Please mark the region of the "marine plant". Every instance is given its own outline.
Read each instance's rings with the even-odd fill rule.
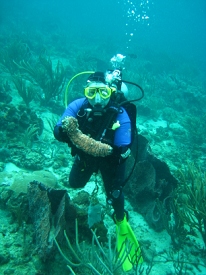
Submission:
[[[83,269],[84,274],[105,275],[124,275],[122,274],[141,275],[139,274],[149,275],[154,265],[162,263],[162,264],[171,263],[173,264],[174,274],[188,274],[187,271],[194,269],[200,271],[200,267],[205,268],[205,264],[199,261],[191,261],[187,260],[187,255],[183,252],[179,250],[177,254],[175,250],[171,250],[164,254],[159,255],[159,254],[149,252],[148,256],[145,250],[143,254],[145,259],[145,264],[138,264],[134,265],[132,270],[128,272],[124,272],[121,267],[124,259],[127,255],[123,255],[122,258],[118,258],[118,253],[115,248],[113,248],[111,237],[111,234],[108,234],[108,242],[106,246],[101,243],[100,242],[96,234],[96,231],[92,231],[92,241],[91,245],[87,245],[85,241],[79,244],[79,238],[78,225],[76,220],[75,231],[76,234],[75,239],[75,244],[72,244],[65,230],[64,234],[66,241],[69,250],[66,250],[60,247],[60,246],[56,239],[54,240],[57,247],[61,255],[67,263],[67,267],[73,275],[80,274]],[[126,253],[129,252],[130,247],[128,245],[128,249]]]
[[[20,96],[21,96],[25,103],[27,107],[29,107],[29,103],[34,99],[36,93],[36,89],[34,87],[31,83],[27,84],[26,80],[24,80],[21,76],[17,75],[16,75],[12,77],[12,79]]]
[[[9,84],[8,80],[4,81],[2,80],[4,79],[0,79],[0,91],[4,91],[2,92],[7,93],[11,90],[11,88]]]
[[[162,222],[164,227],[169,235],[170,235],[172,244],[174,248],[179,250],[182,246],[185,241],[187,232],[186,231],[184,228],[184,224],[182,220],[180,218],[175,207],[174,208],[171,201],[171,207],[172,213],[168,213],[168,212],[165,206],[165,201],[163,202],[158,199],[156,199],[156,202],[157,208],[161,216]],[[172,197],[170,198],[168,196],[167,200],[169,199],[173,199]]]
[[[55,242],[60,253],[67,263],[67,266],[71,273],[74,275],[78,274],[72,268],[84,268],[84,272],[86,267],[91,274],[100,275],[114,275],[127,274],[122,271],[122,264],[127,256],[131,248],[128,244],[128,251],[119,258],[119,255],[115,248],[113,250],[112,245],[111,234],[108,234],[108,248],[105,248],[99,241],[95,231],[92,230],[92,243],[90,247],[84,242],[80,244],[79,241],[78,225],[76,220],[75,230],[76,234],[75,239],[75,245],[72,245],[65,231],[64,232],[65,239],[69,249],[70,254],[69,257],[64,253],[56,239],[55,238]],[[141,265],[136,265],[135,270],[133,274],[143,274],[144,267]],[[146,274],[149,274],[151,268],[149,268]],[[134,259],[137,261],[138,263],[138,259]],[[142,257],[138,255],[137,257]]]
[[[27,128],[22,136],[21,141],[24,145],[26,147],[31,147],[34,137],[37,136],[39,128],[40,127],[38,127],[34,124],[31,125]]]
[[[205,126],[206,120],[206,116],[204,115],[198,117],[190,115],[186,115],[185,118],[184,116],[180,122],[186,129],[188,132],[188,138],[191,144],[193,144],[193,146],[201,144],[204,142],[206,133]]]
[[[176,251],[172,250],[170,250],[165,254],[167,255],[160,255],[160,259],[162,260],[154,261],[154,263],[173,263],[174,273],[170,273],[173,274],[181,275],[186,274],[184,275],[195,274],[198,270],[200,273],[201,268],[205,268],[206,267],[204,263],[201,263],[198,259],[195,261],[188,260],[188,255],[184,253],[184,252],[180,250]]]
[[[203,241],[206,247],[206,173],[202,171],[201,167],[197,167],[194,163],[188,163],[185,169],[181,169],[178,171],[179,185],[176,190],[175,195],[175,206],[179,216],[183,223],[189,227],[191,232],[195,232],[197,230],[201,235]]]
[[[20,41],[16,39],[13,40],[13,41],[0,50],[0,64],[3,69],[7,71],[12,75],[18,72],[18,68],[15,64],[15,62],[19,62],[22,60],[27,60],[30,58],[31,54],[30,50],[27,44]]]
[[[40,87],[42,91],[39,95],[40,100],[43,105],[48,104],[49,101],[60,95],[64,87],[66,74],[65,69],[62,63],[58,60],[55,68],[53,70],[53,65],[51,59],[44,56],[39,56],[38,60],[34,63],[32,64],[23,60],[18,64],[16,62],[16,64],[22,73],[22,77],[34,83]]]
[[[8,80],[4,81],[3,78],[0,78],[0,102],[9,103],[12,101],[12,98],[10,94],[11,88],[9,83]]]

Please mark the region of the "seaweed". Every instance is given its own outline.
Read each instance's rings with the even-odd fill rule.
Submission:
[[[62,63],[58,60],[55,68],[53,70],[53,65],[51,59],[44,56],[39,56],[38,60],[32,64],[23,60],[18,64],[16,63],[19,69],[22,73],[22,77],[34,83],[40,87],[41,88],[41,92],[39,92],[39,96],[40,100],[43,105],[48,104],[49,101],[60,95],[64,87],[66,78],[66,74],[65,69]]]
[[[65,231],[64,232],[65,239],[69,249],[70,254],[68,258],[59,245],[59,243],[55,240],[56,245],[60,253],[67,263],[67,267],[73,275],[77,274],[72,268],[85,268],[89,270],[92,274],[101,275],[106,274],[110,275],[117,274],[127,274],[122,271],[122,265],[125,260],[128,256],[132,246],[126,243],[127,248],[120,258],[121,250],[118,254],[117,250],[112,248],[111,234],[108,234],[108,242],[107,249],[100,243],[97,236],[95,231],[91,230],[93,235],[92,242],[91,246],[87,246],[85,242],[79,244],[79,237],[77,219],[76,221],[75,230],[76,234],[75,241],[76,239],[75,246],[72,245]],[[144,269],[142,265],[138,265],[138,261],[139,261],[142,255],[138,255],[139,253],[137,252],[137,257],[135,260],[137,264],[135,266],[135,274],[143,274]],[[149,273],[152,268],[148,269],[146,274],[150,274]]]
[[[38,127],[34,124],[32,125],[30,125],[26,130],[23,135],[21,139],[21,141],[24,145],[26,147],[31,147],[34,137],[37,136],[39,128],[40,127]]]
[[[199,146],[200,144],[204,143],[205,139],[206,132],[205,127],[206,120],[206,116],[203,114],[198,117],[190,115],[187,115],[181,119],[180,123],[183,125],[188,132],[188,138],[191,144],[195,147],[195,146]]]
[[[16,39],[14,39],[11,43],[6,46],[5,47],[5,48],[0,50],[0,63],[1,67],[7,71],[12,75],[13,75],[18,72],[18,68],[16,65],[16,63],[20,62],[22,60],[29,60],[31,53],[29,48],[27,44],[20,41]]]
[[[201,272],[200,266],[205,268],[205,264],[203,264],[197,259],[195,262],[187,260],[187,256],[186,254],[179,251],[177,252],[179,253],[174,253],[173,249],[172,251],[171,249],[167,254],[166,256],[162,255],[159,257],[163,259],[159,261],[154,261],[154,263],[167,263],[171,262],[173,264],[174,272],[173,274],[181,275],[185,274],[186,275],[192,274],[196,274],[196,271]],[[196,270],[194,271],[193,272],[193,267]]]
[[[175,206],[177,210],[179,216],[183,223],[189,226],[190,230],[198,230],[202,237],[203,241],[206,247],[206,173],[202,171],[200,167],[195,166],[194,163],[188,163],[187,167],[183,171],[181,168],[178,172],[178,176],[180,183],[176,190],[175,195]]]
[[[180,218],[177,211],[172,202],[171,203],[172,205],[171,210],[172,208],[172,212],[170,214],[167,210],[165,206],[165,201],[163,202],[158,199],[156,199],[156,202],[157,208],[162,218],[162,220],[164,227],[169,235],[170,235],[173,247],[176,249],[180,249],[185,241],[187,233],[187,231],[185,230],[183,221]],[[172,198],[172,201],[174,200],[173,196]],[[167,200],[169,198],[168,196]]]
[[[29,86],[26,81],[21,76],[17,75],[16,75],[12,77],[12,79],[20,96],[21,96],[25,103],[27,107],[29,107],[29,103],[34,99],[36,93],[36,89],[35,88],[30,82]]]

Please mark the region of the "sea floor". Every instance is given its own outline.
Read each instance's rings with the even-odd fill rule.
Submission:
[[[18,167],[12,163],[6,163],[4,171],[0,173],[1,180],[0,185],[0,193],[1,197],[0,212],[1,221],[0,230],[0,274],[8,274],[21,275],[28,274],[32,275],[49,274],[53,275],[60,274],[72,274],[66,267],[66,263],[58,252],[55,257],[55,261],[42,262],[35,251],[35,246],[33,238],[33,229],[31,224],[24,222],[23,218],[11,211],[14,206],[3,203],[9,195],[5,188],[11,186],[20,176],[23,179],[34,173]],[[200,235],[188,234],[186,241],[177,248],[172,244],[171,237],[166,230],[158,232],[149,227],[147,223],[141,215],[135,211],[126,197],[125,207],[129,212],[130,220],[130,224],[133,229],[136,236],[143,248],[145,255],[145,261],[142,266],[144,269],[143,273],[132,271],[126,274],[146,274],[157,275],[184,274],[193,275],[206,274],[205,250],[204,243]],[[167,163],[172,173],[178,169],[184,161],[184,155],[180,149],[177,141],[173,138],[172,129],[178,129],[181,127],[177,122],[168,129],[167,123],[163,119],[155,120],[146,120],[145,117],[138,117],[138,124],[139,132],[147,137],[150,143],[151,149],[155,156]],[[79,191],[73,190],[66,186],[67,179],[72,163],[71,161],[67,167],[59,167],[55,169],[51,167],[44,168],[55,176],[58,182],[58,188],[67,189],[71,199],[77,197]],[[115,227],[112,219],[106,214],[103,221],[107,230],[115,236]],[[85,192],[92,193],[95,187],[95,179],[94,175],[84,189]],[[156,141],[155,135],[160,127],[163,135],[167,134],[167,139]],[[98,198],[100,204],[104,205],[106,200],[104,193],[100,187]],[[16,196],[27,190],[15,190]],[[62,149],[68,150],[65,145],[61,145]],[[97,175],[99,184],[101,185],[101,179]],[[149,265],[153,265],[149,273],[148,269]],[[89,273],[75,273],[78,274],[93,274]]]

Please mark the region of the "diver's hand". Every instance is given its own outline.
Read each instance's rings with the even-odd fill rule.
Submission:
[[[113,148],[109,145],[93,139],[82,133],[79,129],[79,127],[77,119],[73,117],[65,117],[62,121],[62,125],[63,131],[67,133],[68,136],[74,145],[86,153],[92,155],[96,157],[105,157],[112,154]]]

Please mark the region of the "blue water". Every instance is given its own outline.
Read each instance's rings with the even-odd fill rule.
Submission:
[[[0,7],[0,32],[3,26],[8,24],[13,28],[12,31],[33,32],[40,31],[47,35],[57,34],[64,37],[64,42],[68,48],[72,42],[84,38],[87,44],[94,44],[98,45],[105,40],[105,47],[111,48],[111,55],[115,52],[120,52],[124,54],[132,53],[136,54],[139,48],[143,47],[148,54],[154,51],[161,51],[170,55],[179,54],[184,57],[197,60],[201,66],[206,64],[206,0],[200,0],[194,1],[180,0],[176,1],[172,0],[150,0],[146,1],[142,0],[128,1],[124,0],[102,1],[91,0],[87,1],[80,0],[72,1],[61,0],[55,1],[41,1],[11,0],[5,1],[1,0]],[[135,17],[139,15],[141,16],[146,15],[149,19],[137,21]],[[133,9],[135,16],[129,16]],[[70,35],[68,41],[66,35]],[[131,38],[130,34],[133,34]]]
[[[93,60],[106,69],[111,57],[118,53],[126,55],[126,75],[125,80],[138,82],[145,90],[145,97],[138,107],[138,115],[142,121],[138,122],[142,134],[149,138],[154,149],[159,151],[158,157],[167,159],[172,167],[180,167],[181,163],[186,164],[188,160],[202,165],[204,172],[206,168],[206,145],[205,141],[206,107],[205,97],[206,89],[206,0],[76,0],[0,0],[0,105],[1,109],[0,148],[0,172],[8,160],[24,169],[44,169],[44,162],[60,175],[62,185],[67,180],[63,170],[69,165],[68,152],[59,144],[49,143],[46,148],[47,139],[43,137],[38,141],[33,142],[33,147],[39,154],[37,160],[33,161],[33,157],[23,159],[29,148],[23,153],[22,148],[17,141],[22,139],[29,129],[28,125],[36,125],[36,117],[30,116],[31,110],[37,113],[41,119],[42,114],[39,110],[46,111],[47,115],[54,114],[59,116],[63,113],[64,105],[61,94],[54,95],[49,102],[42,101],[42,87],[32,79],[22,73],[27,85],[34,84],[38,97],[29,102],[30,109],[21,105],[24,101],[12,82],[12,69],[16,69],[13,73],[18,73],[18,67],[13,68],[13,60],[18,64],[24,61],[34,64],[39,64],[34,60],[43,54],[52,60],[54,70],[58,59],[62,62],[66,70],[66,85],[71,77],[80,71],[91,70]],[[69,274],[65,271],[66,265],[60,257],[47,272],[41,271],[42,266],[36,258],[31,259],[28,254],[28,261],[17,261],[20,256],[16,252],[22,244],[23,228],[19,230],[17,235],[10,220],[10,228],[4,220],[0,234],[5,242],[5,247],[0,243],[5,251],[5,260],[0,251],[0,274],[2,270],[8,270],[3,274],[47,274],[51,275],[60,274]],[[191,244],[192,257],[202,257],[202,251],[195,242]],[[75,97],[83,94],[82,83],[74,86]],[[26,228],[28,243],[32,244],[33,237],[29,235],[31,230]],[[1,199],[7,201],[7,193],[3,190]],[[153,245],[153,238],[149,238],[145,243]],[[11,243],[12,238],[20,239],[19,243]],[[18,45],[17,41],[23,49],[15,49],[12,45]],[[131,99],[139,97],[131,90]],[[51,129],[46,129],[48,135],[52,136]],[[143,229],[138,225],[141,230],[147,234],[148,229]],[[8,179],[1,184],[7,186]],[[13,133],[14,126],[16,122],[15,135]],[[3,61],[9,56],[7,63]],[[3,267],[1,261],[6,261]],[[162,143],[162,147],[155,146]],[[10,261],[7,265],[7,257]],[[40,120],[39,125],[43,127]]]

